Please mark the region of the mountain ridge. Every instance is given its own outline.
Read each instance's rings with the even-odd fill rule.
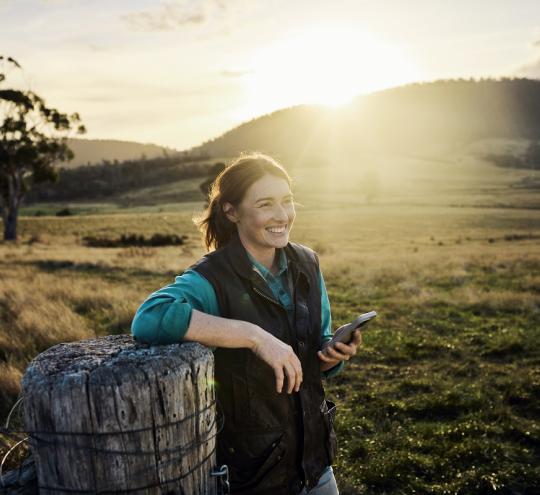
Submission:
[[[287,159],[294,164],[301,164],[307,158],[336,155],[336,159],[366,151],[380,150],[402,152],[449,149],[487,138],[513,138],[540,139],[540,80],[522,78],[472,80],[454,79],[408,84],[357,97],[348,105],[336,110],[318,105],[300,105],[278,110],[243,123],[221,135],[190,149],[189,153],[202,153],[212,156],[234,156],[245,150],[260,150]]]
[[[98,139],[72,138],[68,140],[68,146],[71,148],[75,155],[73,160],[59,164],[60,167],[69,169],[89,164],[98,164],[104,161],[112,161],[116,160],[121,161],[137,159],[143,156],[149,159],[179,153],[179,151],[175,149],[151,143],[140,143],[135,141],[131,141],[110,139]]]

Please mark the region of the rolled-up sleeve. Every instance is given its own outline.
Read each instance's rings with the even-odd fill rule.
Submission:
[[[218,304],[214,289],[208,280],[194,270],[188,270],[181,275],[177,276],[174,283],[164,287],[153,293],[146,299],[138,309],[132,322],[131,331],[135,340],[148,344],[170,344],[182,341],[191,321],[192,310],[196,309],[208,314],[219,316]]]

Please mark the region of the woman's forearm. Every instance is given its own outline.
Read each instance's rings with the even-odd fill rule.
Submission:
[[[257,325],[245,321],[216,317],[193,309],[188,328],[183,340],[192,340],[208,346],[231,348],[248,348],[254,352],[256,356],[273,368],[276,380],[276,393],[298,391],[303,379],[301,363],[291,347]]]
[[[231,348],[247,348],[252,349],[259,344],[264,335],[264,330],[254,324],[244,321],[224,318],[207,314],[194,309],[193,308],[190,322],[184,337],[185,341],[195,341],[207,346]]]

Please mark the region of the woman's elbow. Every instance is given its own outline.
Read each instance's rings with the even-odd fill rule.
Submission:
[[[147,307],[142,307],[136,312],[131,325],[131,332],[134,339],[138,342],[151,345],[161,345],[181,342],[189,324],[191,313],[191,307],[186,302],[174,301],[173,303],[163,304]]]
[[[155,335],[151,328],[149,328],[149,323],[140,313],[136,313],[132,321],[131,326],[131,334],[134,340],[139,343],[146,344],[152,344],[155,339]]]

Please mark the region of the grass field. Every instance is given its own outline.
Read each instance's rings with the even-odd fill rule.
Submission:
[[[331,303],[335,328],[361,312],[376,309],[380,315],[364,333],[364,345],[342,373],[326,383],[327,393],[338,404],[337,423],[339,454],[335,468],[341,494],[540,494],[540,308],[540,199],[535,191],[516,192],[511,187],[524,173],[492,168],[492,174],[469,178],[464,164],[461,176],[432,179],[445,185],[444,194],[428,180],[421,193],[405,186],[367,206],[355,192],[353,181],[338,193],[330,181],[309,188],[298,179],[299,210],[292,240],[312,246],[319,253]],[[4,417],[17,396],[21,374],[31,358],[54,343],[106,334],[128,332],[133,312],[149,293],[170,282],[203,253],[197,233],[190,220],[199,203],[187,203],[180,207],[97,214],[66,217],[22,217],[20,224],[20,240],[16,245],[0,244],[0,416]],[[81,243],[84,235],[117,236],[123,233],[172,233],[189,235],[185,246],[160,248],[88,248]]]

